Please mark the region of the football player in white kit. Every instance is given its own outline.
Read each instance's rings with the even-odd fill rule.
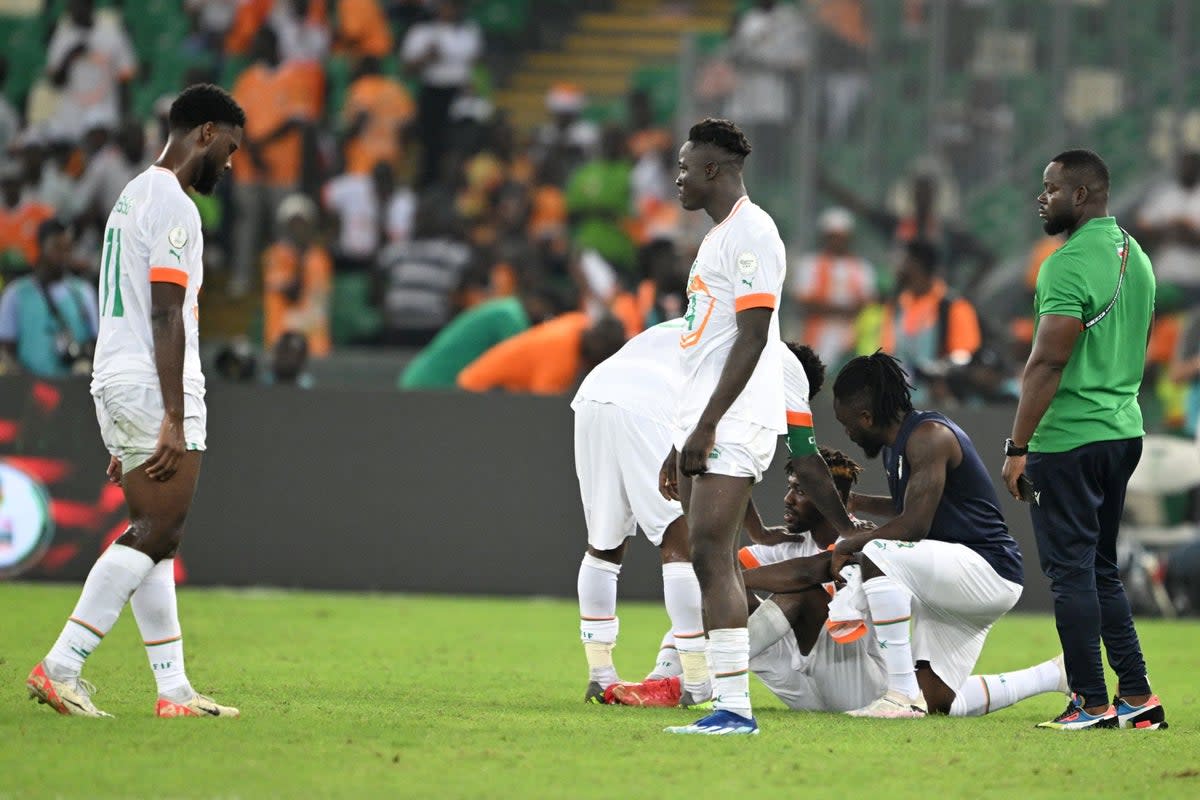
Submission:
[[[187,189],[211,195],[242,140],[246,114],[224,89],[205,84],[189,87],[174,100],[169,112],[170,136],[158,161],[126,185],[108,218],[100,267],[100,323],[92,386],[102,438],[110,454],[109,479],[123,486],[131,526],[97,559],[72,614],[50,652],[31,672],[27,682],[30,695],[65,715],[107,717],[92,702],[93,687],[79,677],[85,661],[115,623],[126,603],[130,601],[158,687],[157,717],[236,717],[240,713],[194,691],[186,676],[174,581],[174,560],[197,481],[205,442],[204,382],[198,348],[198,295],[203,278],[201,222]]]
[[[780,341],[778,310],[785,270],[785,251],[776,227],[767,213],[748,199],[741,168],[752,149],[741,130],[728,120],[707,119],[693,126],[679,154],[678,188],[681,205],[687,210],[704,210],[715,223],[701,245],[688,277],[687,329],[680,338],[684,385],[678,412],[678,456],[679,490],[688,521],[693,562],[700,585],[708,636],[715,711],[692,725],[667,728],[672,733],[721,735],[758,733],[750,704],[746,597],[735,559],[736,542],[753,487],[772,460],[778,435],[788,432],[779,351],[773,344]],[[837,528],[849,532],[851,524],[831,482],[821,485],[811,498]]]
[[[617,584],[627,539],[640,527],[650,542],[660,549],[665,604],[673,628],[663,645],[675,648],[683,674],[683,696],[675,699],[685,707],[706,702],[711,694],[699,586],[690,561],[687,524],[679,501],[663,498],[656,489],[660,455],[671,446],[675,404],[683,381],[675,354],[686,321],[677,318],[652,327],[627,342],[622,349],[592,370],[581,385],[571,405],[575,413],[575,460],[588,535],[588,548],[580,566],[577,584],[580,609],[580,632],[589,666],[589,683],[584,702],[612,703],[610,689],[620,681],[611,658],[620,625],[616,612]]]

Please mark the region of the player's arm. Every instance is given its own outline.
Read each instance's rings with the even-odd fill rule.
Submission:
[[[156,449],[145,465],[147,476],[155,480],[166,481],[174,474],[186,450],[184,431],[184,401],[183,378],[185,347],[184,312],[183,307],[186,291],[186,277],[182,284],[174,281],[173,275],[181,270],[168,270],[173,279],[152,280],[150,318],[155,360],[163,402],[164,414]]]
[[[844,536],[854,528],[834,483],[827,464],[817,451],[799,455],[793,449],[791,463],[798,487],[813,503],[825,519],[837,529],[840,535]]]
[[[768,545],[774,545],[797,541],[798,536],[790,533],[783,527],[766,527],[751,497],[747,505],[743,526],[749,539],[755,544]]]
[[[695,428],[687,438],[681,454],[681,470],[686,475],[693,476],[707,472],[706,462],[714,444],[717,425],[744,389],[755,369],[768,340],[774,300],[772,297],[772,307],[750,307],[736,313],[737,334],[717,384]]]
[[[832,553],[825,552],[813,556],[801,557],[747,570],[741,574],[747,590],[775,593],[786,593],[802,591],[832,580],[831,573]]]
[[[852,492],[849,500],[848,511],[857,514],[863,514],[876,517],[885,517],[889,518],[895,516],[895,511],[892,499],[888,496],[870,495]]]
[[[904,510],[887,523],[873,530],[859,531],[839,541],[834,551],[841,557],[858,552],[873,539],[884,539],[913,542],[923,540],[928,533],[944,491],[947,471],[953,463],[961,458],[961,448],[954,433],[942,424],[927,423],[918,427],[909,439],[905,454],[905,463],[910,475],[904,499]]]
[[[1040,318],[1031,354],[1023,373],[1019,401],[1011,435],[1014,445],[1026,447],[1049,407],[1060,385],[1062,373],[1070,358],[1081,330],[1080,318],[1045,313]],[[1010,493],[1017,498],[1021,497],[1016,483],[1025,470],[1025,456],[1006,457],[1003,469],[1003,479]]]

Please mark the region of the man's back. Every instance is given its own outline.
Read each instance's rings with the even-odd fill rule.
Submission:
[[[1149,259],[1131,236],[1123,279],[1120,274],[1125,236],[1112,217],[1092,219],[1077,230],[1063,246],[1045,261],[1038,277],[1035,299],[1035,317],[1050,314],[1078,318],[1083,325],[1099,317],[1112,304],[1110,312],[1081,332],[1063,372],[1059,388],[1029,445],[1031,452],[1063,452],[1093,442],[1116,440],[1143,436],[1142,417],[1137,398],[1141,383],[1147,339],[1154,308],[1155,280]]]
[[[107,220],[100,266],[100,321],[92,386],[93,393],[110,384],[160,385],[151,326],[151,283],[160,280],[185,287],[184,311],[185,349],[183,380],[185,392],[201,398],[205,393],[198,346],[198,294],[203,280],[201,227],[198,210],[173,173],[155,165],[129,182]]]
[[[507,297],[487,301],[463,312],[453,319],[413,361],[404,372],[400,384],[403,389],[454,388],[458,373],[490,348],[528,329],[531,322],[519,297]]]

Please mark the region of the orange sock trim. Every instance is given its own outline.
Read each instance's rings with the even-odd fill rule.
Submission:
[[[157,646],[182,640],[182,633],[180,635],[173,637],[160,640],[143,642],[145,646]]]
[[[104,639],[105,634],[95,627],[88,623],[71,615],[68,620],[88,630],[101,639]]]

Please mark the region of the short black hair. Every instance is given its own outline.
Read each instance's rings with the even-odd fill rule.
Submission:
[[[44,248],[46,241],[51,238],[69,230],[68,224],[62,220],[56,217],[52,217],[41,222],[36,231],[36,239],[39,249]]]
[[[229,93],[222,88],[212,84],[196,84],[185,89],[171,104],[168,117],[170,128],[176,131],[189,131],[208,122],[223,123],[238,127],[244,127],[246,120],[245,112]]]
[[[920,264],[930,273],[935,272],[939,261],[939,251],[931,242],[921,239],[914,239],[906,243],[905,248],[906,254]]]
[[[875,425],[884,425],[901,419],[913,410],[911,395],[912,386],[908,381],[908,377],[899,360],[880,349],[871,355],[855,357],[841,370],[834,384],[834,398],[843,403],[862,394],[868,401]]]
[[[843,452],[822,446],[817,450],[826,463],[843,503],[848,502],[850,493],[864,469],[849,456]],[[785,462],[785,472],[790,477],[795,475],[791,460]]]
[[[1110,184],[1110,175],[1108,167],[1104,160],[1094,151],[1087,149],[1072,149],[1063,152],[1053,158],[1052,162],[1059,163],[1072,181],[1077,185],[1085,185],[1092,189],[1097,189],[1108,192]]]
[[[826,366],[817,353],[810,346],[791,341],[785,342],[787,347],[800,363],[805,373],[809,386],[809,399],[815,397],[822,387],[825,379]]]
[[[744,133],[739,127],[729,120],[709,117],[692,126],[689,131],[688,140],[694,144],[708,144],[726,151],[740,161],[745,159],[751,152],[752,148]]]

